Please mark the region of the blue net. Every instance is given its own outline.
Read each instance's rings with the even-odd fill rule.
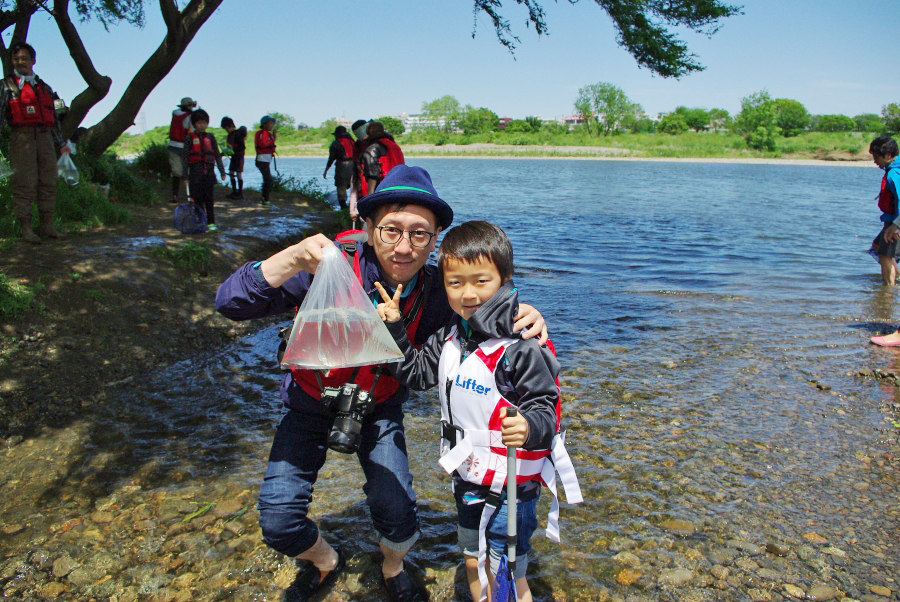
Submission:
[[[517,602],[517,594],[514,577],[509,569],[507,556],[505,554],[501,557],[493,589],[492,602]]]
[[[206,216],[204,210],[195,203],[191,202],[179,204],[174,213],[174,224],[176,229],[185,234],[202,233],[206,231],[207,227]]]

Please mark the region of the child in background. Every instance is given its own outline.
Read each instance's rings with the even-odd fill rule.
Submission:
[[[898,206],[898,189],[900,189],[900,159],[898,159],[898,143],[889,135],[882,135],[870,143],[869,151],[875,163],[885,171],[878,200],[878,206],[882,213],[881,220],[884,224],[882,231],[872,242],[872,252],[876,254],[882,269],[882,278],[885,285],[895,285],[897,273],[896,259],[900,251],[900,206]],[[869,341],[880,346],[900,346],[900,330],[888,335],[872,337]]]
[[[375,284],[384,301],[377,308],[405,356],[402,363],[390,365],[400,383],[422,391],[439,384],[442,420],[441,465],[451,474],[458,513],[458,536],[473,600],[481,600],[488,584],[483,565],[488,564],[494,580],[501,555],[506,552],[506,499],[503,487],[506,476],[506,445],[524,449],[517,452],[517,538],[515,579],[519,602],[529,602],[533,599],[525,577],[531,538],[537,526],[536,506],[542,482],[553,483],[554,469],[559,472],[570,504],[582,501],[574,470],[558,431],[561,408],[557,377],[560,368],[552,349],[540,346],[535,340],[522,340],[513,329],[513,317],[518,310],[517,291],[512,281],[513,259],[511,243],[500,228],[485,221],[468,222],[449,230],[439,248],[438,263],[450,305],[458,317],[429,338],[419,351],[410,344],[399,310],[402,286],[390,297],[380,283]],[[432,233],[399,231],[399,237],[408,235],[412,244]],[[558,529],[552,509],[548,536],[558,541]],[[509,405],[518,407],[517,416],[506,416]]]
[[[255,133],[256,165],[262,175],[263,180],[262,189],[262,197],[261,204],[264,206],[270,206],[269,197],[273,182],[273,178],[271,172],[271,164],[273,160],[276,148],[275,142],[276,138],[275,128],[276,122],[273,117],[266,115],[260,120],[260,129]]]
[[[217,166],[223,182],[225,178],[225,172],[220,152],[215,137],[206,131],[209,124],[209,115],[204,109],[197,109],[191,113],[190,119],[193,129],[185,138],[182,154],[182,164],[184,179],[189,184],[190,194],[198,205],[206,212],[208,231],[214,232],[218,229],[215,223],[214,206],[215,167]]]
[[[234,122],[231,118],[226,116],[221,120],[221,127],[226,130],[227,134],[226,145],[233,151],[228,169],[232,191],[226,198],[237,200],[242,200],[243,196],[242,192],[243,184],[242,176],[245,154],[247,129],[244,125],[237,129]]]

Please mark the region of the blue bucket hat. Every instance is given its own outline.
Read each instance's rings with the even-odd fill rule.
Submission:
[[[271,121],[272,122],[276,121],[274,118],[268,115],[266,115],[261,118],[260,122],[261,126],[263,126],[267,124],[267,123]]]
[[[422,206],[433,211],[442,230],[446,230],[453,221],[453,211],[447,203],[438,197],[428,172],[421,168],[402,164],[392,168],[373,194],[367,195],[358,202],[357,209],[360,216],[365,219],[372,215],[377,208],[386,204],[402,203]]]

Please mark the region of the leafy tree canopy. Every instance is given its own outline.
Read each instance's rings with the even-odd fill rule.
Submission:
[[[446,95],[438,99],[428,102],[423,103],[421,112],[424,120],[429,128],[440,129],[446,132],[450,132],[457,127],[462,111],[462,107],[458,100],[451,95]]]
[[[774,104],[777,116],[777,124],[785,137],[792,137],[798,135],[810,126],[810,116],[804,106],[799,101],[788,99],[775,99]]]
[[[589,133],[608,135],[619,128],[625,126],[625,121],[643,112],[639,104],[632,102],[621,89],[611,83],[601,82],[600,83],[583,87],[579,91],[574,104],[576,112],[583,118],[585,127]]]
[[[821,115],[818,119],[816,129],[823,132],[838,132],[853,131],[856,127],[856,122],[852,119],[844,115]]]
[[[499,122],[499,118],[497,114],[486,108],[474,108],[470,105],[466,105],[464,114],[459,122],[459,126],[465,134],[470,135],[490,132],[496,130]]]
[[[276,120],[276,131],[281,130],[291,130],[295,129],[296,123],[296,119],[292,116],[288,114],[274,111],[268,111],[267,114]],[[258,130],[259,123],[256,124]]]
[[[776,137],[779,132],[775,103],[766,90],[762,90],[741,99],[742,110],[733,123],[735,131],[742,135],[751,148],[762,149],[773,151],[776,147]]]
[[[868,114],[861,114],[854,117],[853,119],[856,124],[856,130],[860,132],[877,133],[884,131],[884,122],[879,115],[870,113]]]
[[[891,103],[882,108],[882,116],[885,128],[888,132],[895,133],[900,133],[900,104],[896,103]]]
[[[504,130],[505,132],[514,133],[530,133],[534,132],[532,125],[528,121],[524,120],[513,120],[506,124]]]
[[[537,132],[541,130],[543,124],[542,120],[538,117],[534,116],[526,116],[525,121],[530,125],[533,132]]]
[[[731,118],[729,113],[726,109],[715,108],[709,110],[709,120],[710,124],[713,129],[723,129],[727,127],[731,124]]]
[[[684,114],[675,112],[667,115],[662,118],[658,126],[658,130],[663,133],[671,134],[673,135],[688,132],[689,126],[686,121]]]
[[[710,121],[709,111],[701,108],[689,108],[681,106],[676,109],[675,113],[681,115],[687,127],[697,132],[708,129]]]
[[[704,69],[681,39],[670,32],[669,28],[683,27],[710,37],[718,31],[721,19],[740,14],[740,7],[728,5],[718,0],[593,0],[610,16],[617,31],[617,42],[631,54],[640,65],[663,77],[678,77]],[[480,12],[489,17],[499,41],[512,52],[520,39],[513,34],[508,21],[501,15],[503,0],[474,0],[474,10],[476,18]],[[517,4],[525,7],[528,12],[528,24],[533,24],[538,35],[549,34],[542,5],[538,0],[516,0]],[[569,0],[572,5],[579,0]]]
[[[393,136],[397,136],[402,135],[405,131],[405,127],[401,120],[390,116],[383,116],[376,119],[383,124],[385,131]]]

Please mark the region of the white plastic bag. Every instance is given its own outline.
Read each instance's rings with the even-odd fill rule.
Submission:
[[[70,186],[74,186],[78,184],[79,178],[78,171],[74,163],[68,153],[63,153],[58,160],[58,173]]]
[[[311,285],[294,320],[282,361],[282,367],[295,366],[312,369],[327,369],[388,363],[402,360],[403,355],[346,260],[336,247],[327,247]]]
[[[0,179],[6,178],[12,175],[13,171],[8,165],[6,161],[0,158]]]

